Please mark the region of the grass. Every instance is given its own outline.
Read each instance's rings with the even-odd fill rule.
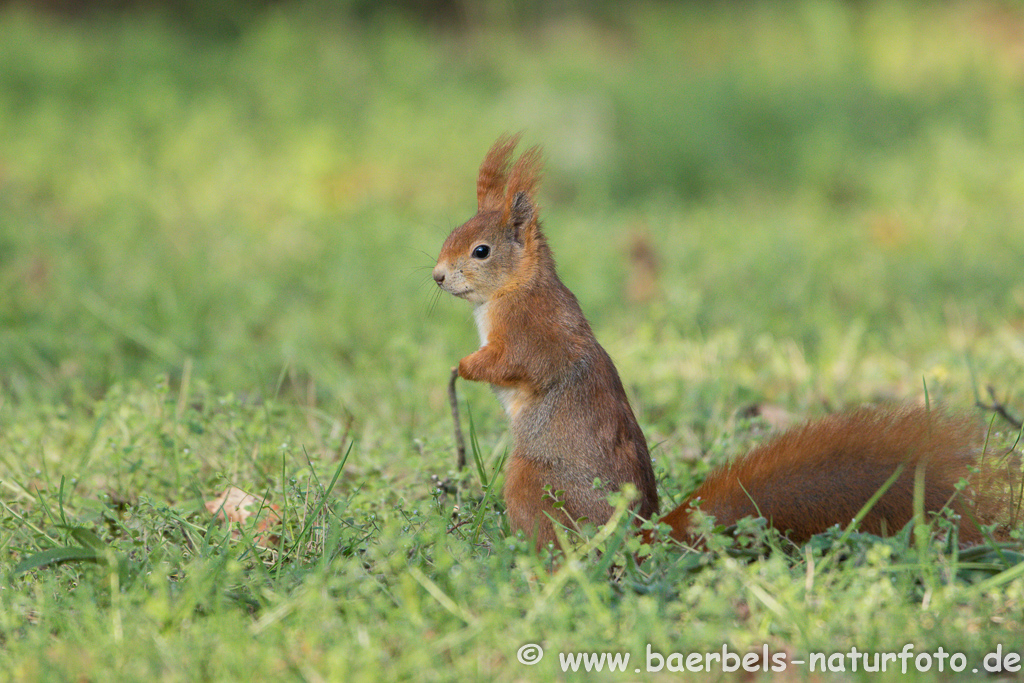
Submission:
[[[472,213],[476,165],[499,132],[522,129],[547,155],[541,211],[562,272],[621,371],[652,447],[666,510],[715,465],[764,438],[765,426],[739,417],[750,404],[779,406],[797,417],[876,400],[932,400],[968,411],[989,384],[1012,412],[1024,413],[1024,252],[1019,235],[1024,116],[1015,6],[992,3],[927,6],[910,3],[743,4],[734,8],[639,4],[613,23],[554,15],[537,24],[478,23],[458,32],[424,28],[395,17],[364,27],[295,7],[270,11],[231,40],[197,36],[153,16],[67,22],[8,7],[0,11],[0,546],[0,679],[561,680],[558,652],[626,652],[643,668],[646,653],[768,650],[794,658],[843,651],[963,652],[973,668],[991,651],[1024,651],[1019,547],[991,544],[963,552],[907,530],[888,540],[837,531],[796,549],[752,523],[703,554],[658,549],[638,570],[624,520],[603,530],[556,571],[506,533],[495,470],[508,446],[503,414],[486,387],[460,384],[463,415],[472,414],[478,466],[456,473],[446,390],[449,367],[478,343],[468,307],[436,296],[428,273],[446,231]],[[232,531],[203,507],[231,484],[265,500],[261,514]],[[656,255],[655,293],[639,301],[626,295],[630,278],[650,268],[628,254],[638,239]],[[990,447],[1013,446],[1018,435],[996,417]],[[272,504],[282,517],[271,545],[257,526]],[[526,643],[543,644],[545,657],[529,669],[515,658]],[[594,679],[632,680],[632,667]]]

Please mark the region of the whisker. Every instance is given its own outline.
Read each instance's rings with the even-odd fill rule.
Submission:
[[[439,289],[435,291],[432,301],[428,310],[428,317],[432,316],[435,309],[443,294],[442,290]]]
[[[410,247],[409,250],[418,252],[420,253],[432,261],[436,260],[436,256],[421,249],[414,249]]]

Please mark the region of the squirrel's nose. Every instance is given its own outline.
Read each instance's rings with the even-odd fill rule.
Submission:
[[[436,268],[433,271],[433,277],[436,283],[440,285],[444,282],[445,278],[445,274],[443,270],[444,269]]]

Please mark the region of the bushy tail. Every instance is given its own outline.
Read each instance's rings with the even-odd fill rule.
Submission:
[[[920,407],[893,408],[863,408],[813,421],[788,431],[728,465],[713,472],[683,504],[662,518],[661,522],[671,526],[671,538],[692,542],[690,525],[693,505],[716,518],[718,523],[729,525],[746,516],[762,516],[795,542],[802,542],[834,525],[846,526],[899,469],[899,473],[862,520],[859,529],[881,535],[896,532],[914,517],[916,488],[922,480],[924,511],[933,514],[947,508],[958,516],[960,543],[975,544],[984,540],[980,526],[1010,522],[1018,505],[1019,459],[983,452],[983,434],[974,420]]]

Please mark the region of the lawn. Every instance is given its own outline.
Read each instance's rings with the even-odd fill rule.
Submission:
[[[198,32],[158,14],[60,18],[5,4],[0,12],[0,680],[564,680],[561,653],[629,653],[627,672],[591,672],[593,680],[678,679],[672,653],[757,652],[809,662],[763,678],[801,679],[815,654],[913,652],[922,679],[946,679],[960,652],[968,669],[984,669],[988,653],[1024,654],[1024,585],[1019,540],[962,551],[909,529],[890,540],[836,531],[797,549],[752,522],[702,553],[660,547],[638,568],[627,517],[587,538],[555,568],[507,533],[497,468],[509,446],[504,414],[487,387],[459,383],[460,413],[472,433],[471,467],[457,472],[447,389],[450,368],[479,345],[469,306],[437,291],[429,272],[446,233],[474,212],[476,168],[498,134],[518,130],[546,156],[540,212],[561,272],[618,367],[652,448],[665,511],[709,471],[767,436],[770,423],[746,417],[754,406],[787,422],[869,402],[938,402],[988,425],[990,449],[1014,447],[1018,434],[1007,419],[974,404],[997,400],[1017,419],[1024,411],[1024,12],[1014,3],[630,3],[620,15],[551,12],[539,18],[489,11],[460,26],[429,25],[394,13],[355,20],[317,5],[278,5],[244,23],[237,35]],[[217,519],[215,500],[231,486],[252,494],[251,517],[230,526]],[[517,659],[527,643],[547,653],[532,666]]]

